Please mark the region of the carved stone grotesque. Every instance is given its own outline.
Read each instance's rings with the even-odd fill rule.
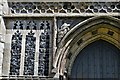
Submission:
[[[70,30],[69,25],[70,27],[70,24],[64,23],[60,28],[58,31],[58,42],[60,42],[61,38]]]

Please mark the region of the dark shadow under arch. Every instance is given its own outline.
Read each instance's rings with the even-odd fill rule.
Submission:
[[[116,47],[108,42],[107,42],[103,40],[98,40],[94,42],[85,47],[78,55],[74,61],[71,72],[71,75],[69,77],[73,79],[74,77],[74,80],[80,78],[120,78],[120,73],[119,75],[120,71],[120,50]]]

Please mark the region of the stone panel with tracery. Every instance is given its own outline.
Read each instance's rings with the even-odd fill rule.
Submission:
[[[22,39],[22,36],[20,32],[18,31],[16,32],[15,33],[12,37],[11,50],[11,58],[10,69],[10,73],[8,74],[13,75],[19,75],[20,63],[20,62],[21,57],[20,59],[21,55]]]
[[[118,2],[9,2],[9,6],[11,11],[11,13],[15,14],[18,13],[119,13],[120,11],[120,3]]]

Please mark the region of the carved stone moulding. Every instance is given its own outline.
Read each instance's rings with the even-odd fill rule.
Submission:
[[[20,13],[40,13],[38,14],[45,13],[53,13],[51,14],[58,13],[119,13],[120,11],[120,3],[118,2],[8,2],[8,4],[10,8],[11,13],[15,14]]]

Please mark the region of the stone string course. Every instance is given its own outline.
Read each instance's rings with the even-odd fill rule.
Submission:
[[[22,13],[119,13],[120,11],[120,2],[10,2],[8,3],[10,8],[11,13],[15,14]]]

